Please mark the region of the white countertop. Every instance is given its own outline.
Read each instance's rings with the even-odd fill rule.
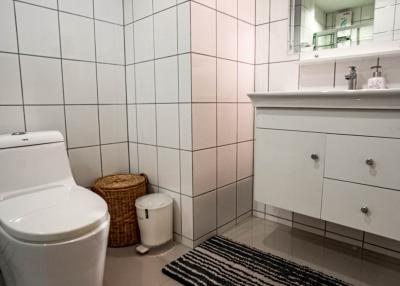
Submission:
[[[377,109],[400,110],[400,89],[368,90],[369,89],[357,90],[333,90],[318,91],[304,90],[272,92],[264,92],[252,93],[248,95],[250,98],[254,106],[260,108],[310,108],[333,109]]]

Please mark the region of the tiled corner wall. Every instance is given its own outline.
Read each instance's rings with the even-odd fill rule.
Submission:
[[[256,91],[275,91],[303,89],[347,89],[347,83],[343,76],[348,73],[348,66],[355,65],[358,71],[358,81],[360,89],[366,87],[368,78],[372,75],[370,67],[377,64],[377,58],[370,58],[300,66],[298,60],[298,55],[288,55],[287,46],[289,0],[256,0],[256,46],[255,87]],[[353,245],[400,258],[400,242],[381,237],[368,233],[294,213],[257,202],[253,203],[253,215],[315,233],[319,235],[348,243]],[[400,57],[385,57],[380,59],[380,63],[383,67],[383,75],[387,78],[388,88],[400,88]],[[385,7],[391,7],[400,13],[400,6],[395,4],[393,0],[386,1],[376,0],[376,11]],[[395,19],[400,21],[400,15]]]
[[[19,131],[58,130],[65,136],[73,172],[78,184],[89,186],[100,176],[129,170],[126,110],[123,10],[122,0],[111,1],[97,0],[29,0],[23,1],[1,0],[0,8],[0,134]]]
[[[148,174],[152,190],[168,193],[174,200],[174,231],[177,238],[191,247],[221,228],[233,225],[242,217],[251,214],[252,200],[253,108],[245,94],[254,90],[254,23],[255,5],[254,1],[218,1],[161,1],[125,0],[125,15],[126,62],[128,102],[128,121],[131,170]]]

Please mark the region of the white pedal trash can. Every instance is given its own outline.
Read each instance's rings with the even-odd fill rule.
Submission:
[[[143,196],[137,199],[135,203],[139,227],[142,246],[137,247],[138,252],[144,253],[148,251],[148,248],[159,246],[173,239],[173,200],[165,194],[160,193],[156,193]]]

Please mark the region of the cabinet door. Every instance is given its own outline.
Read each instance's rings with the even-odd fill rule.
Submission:
[[[325,134],[263,129],[256,129],[255,154],[255,158],[254,199],[267,204],[313,217],[320,218],[321,210],[323,175],[325,156]]]

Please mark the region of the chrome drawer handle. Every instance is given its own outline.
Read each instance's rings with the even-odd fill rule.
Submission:
[[[320,159],[319,158],[318,154],[311,154],[311,159],[316,161]]]
[[[369,208],[367,206],[363,206],[362,208],[361,206],[361,212],[364,214],[368,214],[369,212]]]
[[[373,166],[375,163],[373,159],[371,158],[370,158],[365,161],[368,166]]]

